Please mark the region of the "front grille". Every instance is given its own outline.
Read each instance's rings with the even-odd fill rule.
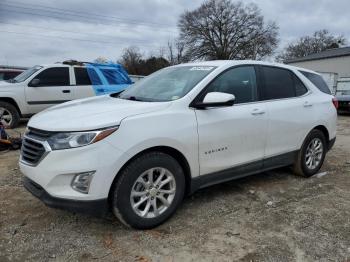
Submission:
[[[46,140],[54,134],[56,133],[54,132],[46,131],[37,129],[30,127],[28,127],[28,130],[26,134],[27,136],[32,137],[36,139],[42,140]]]
[[[23,160],[28,163],[33,165],[37,164],[41,160],[44,155],[46,151],[44,146],[40,143],[30,139],[26,138],[24,138],[22,142],[21,155],[22,160]]]

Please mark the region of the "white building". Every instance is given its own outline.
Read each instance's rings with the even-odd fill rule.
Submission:
[[[312,70],[323,73],[333,73],[337,74],[339,78],[350,77],[350,47],[340,48],[330,49],[322,52],[309,55],[304,57],[288,60],[283,63],[291,65],[300,67]]]

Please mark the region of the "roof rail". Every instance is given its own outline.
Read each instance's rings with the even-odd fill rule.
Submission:
[[[77,65],[82,66],[87,62],[82,62],[75,60],[65,60],[67,61],[63,61],[62,64],[69,65]]]

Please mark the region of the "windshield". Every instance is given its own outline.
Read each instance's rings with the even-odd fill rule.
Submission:
[[[42,66],[35,66],[33,67],[28,69],[23,72],[13,79],[12,78],[12,82],[22,82],[29,78],[29,77],[42,68]]]
[[[134,84],[119,95],[119,98],[140,101],[170,101],[179,99],[185,95],[206,76],[216,68],[212,66],[182,66],[180,67],[172,67],[163,69]]]

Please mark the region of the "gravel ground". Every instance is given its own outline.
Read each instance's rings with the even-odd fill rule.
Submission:
[[[19,152],[0,153],[0,261],[125,261],[264,261],[350,261],[350,116],[339,116],[337,141],[334,148],[328,155],[321,172],[328,172],[325,176],[306,179],[294,176],[289,168],[279,169],[204,189],[187,198],[172,219],[154,230],[140,231],[125,228],[116,220],[99,219],[48,208],[24,189],[21,183],[22,176],[19,171],[17,164]]]

